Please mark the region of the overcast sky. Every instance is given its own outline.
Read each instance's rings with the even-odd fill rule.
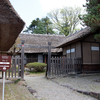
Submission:
[[[86,3],[86,0],[10,0],[10,1],[14,8],[20,16],[24,21],[26,24],[26,26],[29,26],[31,24],[32,20],[36,19],[37,18],[42,18],[46,16],[47,14],[48,13],[52,10],[58,8],[64,7],[68,6],[67,7],[71,6],[73,7],[77,6],[80,7],[84,8],[83,7],[82,5]]]

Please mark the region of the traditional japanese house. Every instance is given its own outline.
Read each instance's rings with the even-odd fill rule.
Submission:
[[[58,47],[63,49],[63,56],[70,57],[81,57],[82,61],[82,65],[81,72],[89,72],[87,73],[92,72],[100,72],[100,40],[98,40],[94,39],[94,35],[100,32],[98,31],[100,30],[98,30],[94,32],[89,31],[92,30],[88,27],[86,27],[86,28],[79,31],[67,37],[66,38],[64,41],[57,46]]]
[[[63,35],[54,35],[40,34],[20,34],[18,38],[21,40],[25,40],[25,44],[33,45],[40,46],[48,46],[48,42],[51,42],[51,46],[56,47],[59,43],[65,39],[65,36]],[[43,62],[47,63],[48,49],[40,48],[24,48],[24,54],[27,59],[28,62],[32,61],[32,62],[36,61],[37,62]],[[58,56],[62,55],[62,48],[54,48],[56,49],[51,49],[51,55],[54,56]]]

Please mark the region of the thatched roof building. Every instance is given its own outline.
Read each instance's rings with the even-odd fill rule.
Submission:
[[[25,40],[25,44],[28,44],[42,46],[48,46],[48,42],[51,42],[51,46],[56,47],[59,43],[65,39],[65,36],[63,35],[53,35],[39,34],[20,34],[18,38],[20,38],[20,40]],[[40,48],[42,49],[37,48],[39,49],[35,48],[25,48],[25,53],[45,53],[49,51],[46,49]],[[55,48],[57,49],[53,49],[50,51],[55,52],[61,52],[62,50],[63,49]]]
[[[97,34],[100,33],[100,30],[98,29],[93,32],[92,30],[91,32],[91,28],[87,27],[86,28],[79,31],[75,33],[70,36],[66,37],[66,38],[62,43],[57,46],[58,47],[62,47],[63,51],[63,56],[70,58],[80,58],[81,60],[82,66],[78,67],[77,65],[77,71],[79,71],[79,73],[83,72],[83,73],[87,72],[85,73],[96,72],[100,72],[100,40],[96,40],[94,37],[96,33]],[[76,62],[75,59],[74,61]]]
[[[9,49],[14,43],[17,37],[22,30],[25,23],[23,21],[16,12],[9,1],[10,0],[0,0],[0,51],[5,51],[9,50]]]
[[[86,27],[85,29],[81,29],[81,30],[67,37],[66,38],[65,40],[60,43],[57,47],[62,47],[69,44],[76,42],[82,39],[83,38],[85,38],[89,33],[90,35],[90,29],[91,31],[90,27]]]

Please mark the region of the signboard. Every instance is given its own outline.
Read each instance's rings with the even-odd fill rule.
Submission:
[[[5,71],[11,68],[11,56],[1,55],[0,56],[0,69],[3,71]]]

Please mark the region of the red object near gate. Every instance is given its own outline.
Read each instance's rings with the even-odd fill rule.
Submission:
[[[0,69],[3,71],[5,71],[11,68],[11,56],[1,55],[0,56]]]

